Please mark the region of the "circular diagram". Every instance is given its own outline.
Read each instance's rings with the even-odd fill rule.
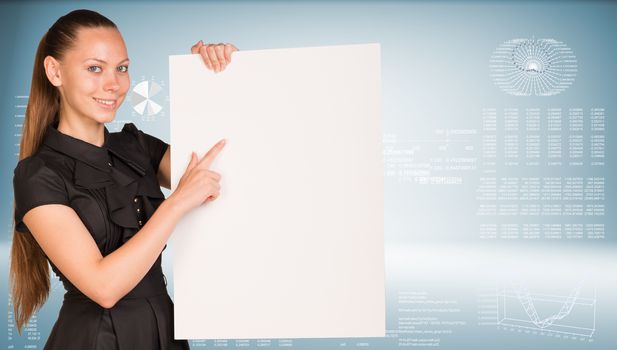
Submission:
[[[134,87],[132,91],[131,102],[134,110],[140,115],[153,116],[157,114],[161,111],[162,107],[161,105],[153,101],[152,98],[161,92],[161,86],[154,82],[145,80],[141,82]]]
[[[491,76],[496,85],[508,94],[519,96],[549,96],[559,94],[567,88],[574,82],[577,71],[577,62],[573,51],[563,43],[552,39],[513,39],[505,42],[496,49],[491,58],[490,63]]]

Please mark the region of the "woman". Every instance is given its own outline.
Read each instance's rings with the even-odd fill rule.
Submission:
[[[15,319],[19,333],[28,320],[43,304],[48,296],[50,285],[48,261],[66,288],[63,304],[44,349],[189,349],[187,340],[173,340],[173,304],[167,292],[166,281],[161,268],[161,254],[176,223],[190,210],[218,198],[220,175],[208,168],[225,143],[221,140],[199,160],[193,152],[190,162],[175,191],[166,200],[159,186],[170,188],[170,153],[168,144],[139,130],[131,123],[125,125],[121,132],[110,134],[103,124],[112,121],[129,88],[128,55],[122,36],[113,22],[94,11],[78,10],[59,18],[43,37],[36,52],[31,89],[24,123],[19,162],[14,172],[15,228],[11,253],[10,280]],[[192,53],[200,53],[209,69],[219,72],[229,64],[235,47],[229,44],[205,45],[201,41],[191,48]]]

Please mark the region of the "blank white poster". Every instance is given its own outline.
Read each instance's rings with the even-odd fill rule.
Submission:
[[[220,198],[190,212],[177,226],[173,235],[173,278],[175,311],[175,339],[219,339],[385,337],[384,196],[383,182],[384,178],[381,115],[380,44],[335,46],[233,52],[231,64],[222,72],[215,73],[207,69],[199,55],[170,56],[170,94],[172,191],[186,169],[192,150],[201,156],[224,137],[228,142],[209,169],[222,174]]]

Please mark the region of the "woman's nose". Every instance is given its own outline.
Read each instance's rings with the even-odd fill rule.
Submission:
[[[116,76],[112,71],[111,73],[106,75],[105,78],[103,87],[104,91],[113,92],[117,91],[120,87],[120,85]]]

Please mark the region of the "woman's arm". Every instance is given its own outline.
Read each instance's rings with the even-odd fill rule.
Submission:
[[[23,220],[47,256],[70,281],[86,296],[104,308],[110,308],[140,282],[155,262],[181,216],[180,212],[174,209],[173,201],[165,200],[144,226],[128,241],[106,257],[102,256],[94,240],[74,210],[68,206],[55,204],[43,205],[28,211]],[[60,234],[63,239],[58,239]]]
[[[170,180],[171,180],[170,167],[170,152],[171,144],[167,149],[160,163],[158,168],[157,175],[158,181],[160,186],[167,189],[171,189]]]
[[[129,240],[109,255],[103,257],[91,235],[75,211],[69,206],[58,204],[41,205],[29,210],[23,217],[24,222],[46,255],[61,272],[85,295],[104,308],[111,308],[140,282],[155,262],[180,218],[194,208],[206,202],[215,200],[219,195],[220,187],[219,183],[221,175],[209,169],[211,163],[224,146],[224,141],[220,141],[207,152],[200,161],[193,152],[191,160],[174,193],[161,204],[143,227]]]

